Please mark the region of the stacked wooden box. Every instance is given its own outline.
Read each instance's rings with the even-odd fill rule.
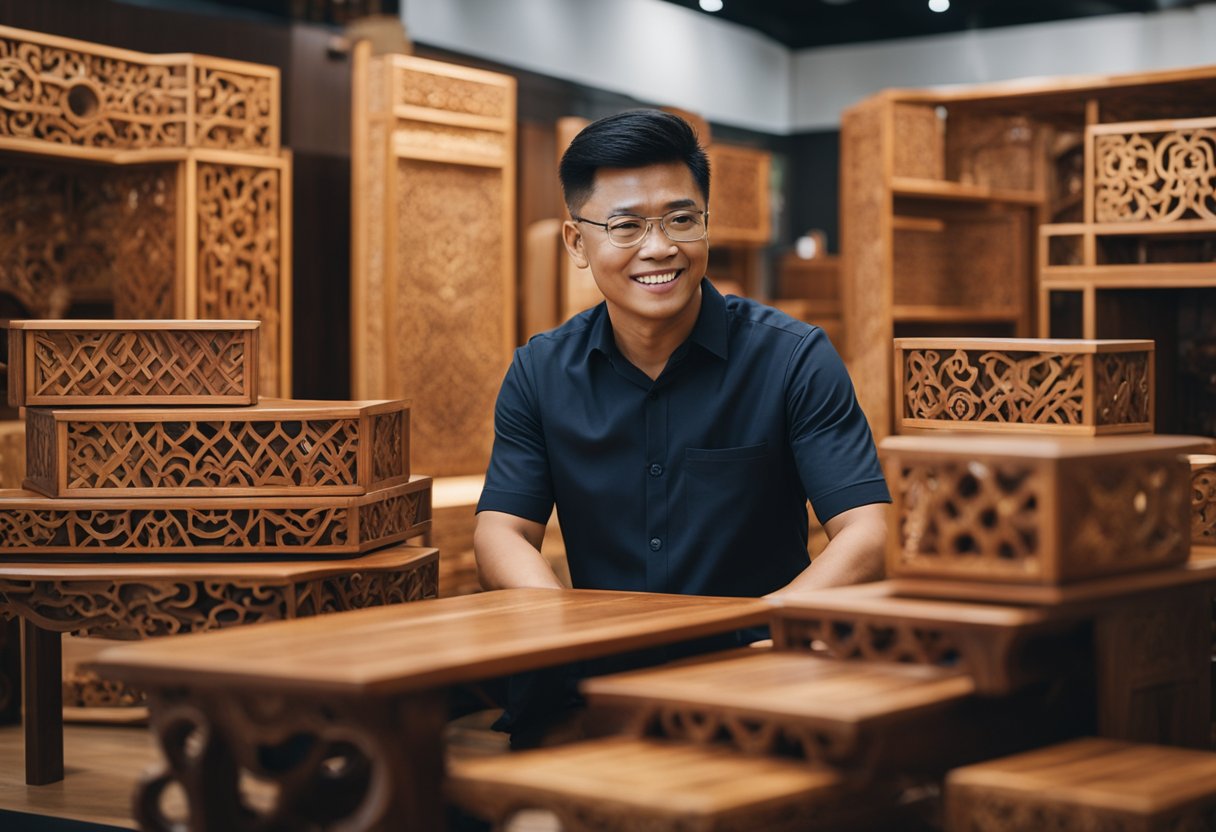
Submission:
[[[591,704],[626,712],[630,736],[459,764],[452,772],[451,795],[474,812],[501,819],[526,806],[549,808],[572,828],[606,830],[657,820],[690,829],[767,829],[919,827],[899,809],[909,801],[908,783],[931,795],[947,770],[1090,732],[1117,741],[1207,747],[1210,737],[1211,596],[1216,584],[1216,560],[1190,556],[1191,472],[1183,454],[1204,449],[1209,439],[1152,435],[1152,342],[945,341],[904,339],[895,344],[905,430],[919,433],[885,439],[880,450],[895,501],[888,552],[888,581],[812,593],[782,603],[773,616],[773,651],[752,649],[586,681],[582,687]],[[695,786],[654,791],[650,783],[681,783],[671,775],[676,765],[733,783],[768,783],[765,789],[714,800]],[[1216,800],[1216,783],[1187,793],[1193,804],[1164,801],[1134,816],[1188,820]],[[1131,764],[1154,752],[1128,745]],[[1065,800],[1043,817],[1069,817]],[[1012,825],[983,824],[956,828],[1006,830]]]
[[[430,527],[430,479],[409,473],[409,411],[406,402],[259,402],[257,391],[257,322],[196,321],[24,321],[10,324],[10,405],[27,407],[27,490],[0,494],[0,554],[21,557],[223,554],[234,557],[355,555],[424,534]]]

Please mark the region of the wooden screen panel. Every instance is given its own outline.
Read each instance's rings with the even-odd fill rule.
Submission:
[[[51,497],[79,498],[197,496],[360,494],[405,482],[409,475],[409,413],[405,403],[285,402],[240,409],[149,408],[127,411],[29,408],[26,412],[29,468],[25,486]]]
[[[1092,178],[1092,221],[1099,223],[1130,222],[1165,223],[1184,220],[1216,222],[1216,195],[1211,182],[1216,173],[1216,118],[1168,121],[1093,125],[1086,130]]]
[[[707,148],[713,177],[711,192],[709,229],[711,243],[750,243],[760,245],[768,243],[771,237],[771,213],[769,180],[771,153],[738,146],[712,145]]]
[[[355,497],[155,498],[91,500],[45,498],[32,492],[8,492],[0,496],[0,554],[21,558],[167,554],[219,554],[263,558],[268,554],[355,554],[424,534],[430,529],[430,478],[414,477],[409,483]]]
[[[515,83],[511,77],[402,56],[367,57],[362,51],[356,53],[353,291],[353,375],[356,396],[411,399],[414,468],[440,476],[484,473],[493,439],[493,403],[515,343],[514,149]]]
[[[1197,454],[1188,456],[1191,472],[1191,557],[1216,557],[1216,455],[1206,454]]]

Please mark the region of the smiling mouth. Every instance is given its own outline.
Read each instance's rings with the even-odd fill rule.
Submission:
[[[680,269],[667,272],[648,274],[632,278],[637,282],[647,285],[660,285],[672,282],[680,275]]]

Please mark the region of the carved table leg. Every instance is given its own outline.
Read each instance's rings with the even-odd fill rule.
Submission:
[[[192,832],[249,832],[272,829],[340,828],[346,832],[415,830],[419,832],[442,832],[444,826],[442,734],[446,717],[445,697],[437,691],[393,697],[286,696],[256,692],[169,689],[149,692],[152,727],[162,747],[165,763],[145,776],[134,797],[135,820],[148,832],[188,829]],[[186,814],[177,818],[161,799],[174,782],[185,792]]]
[[[23,685],[26,767],[26,783],[30,785],[43,785],[63,780],[62,665],[61,633],[43,629],[24,619],[21,627],[24,652]]]
[[[1205,587],[1188,587],[1128,600],[1120,609],[1099,616],[1095,624],[1095,649],[1097,665],[1098,727],[1099,735],[1123,740],[1206,748],[1210,740],[1210,651],[1211,591]]]
[[[21,720],[21,698],[20,694],[21,678],[20,619],[14,618],[7,620],[0,620],[0,725],[20,724]]]

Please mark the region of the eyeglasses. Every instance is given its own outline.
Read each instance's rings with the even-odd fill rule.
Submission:
[[[684,209],[677,209],[659,217],[642,217],[627,215],[615,217],[604,223],[598,222],[574,215],[571,217],[577,222],[583,222],[604,228],[610,243],[617,247],[627,248],[639,245],[649,232],[653,222],[657,220],[665,236],[673,242],[694,242],[706,238],[709,213]]]

